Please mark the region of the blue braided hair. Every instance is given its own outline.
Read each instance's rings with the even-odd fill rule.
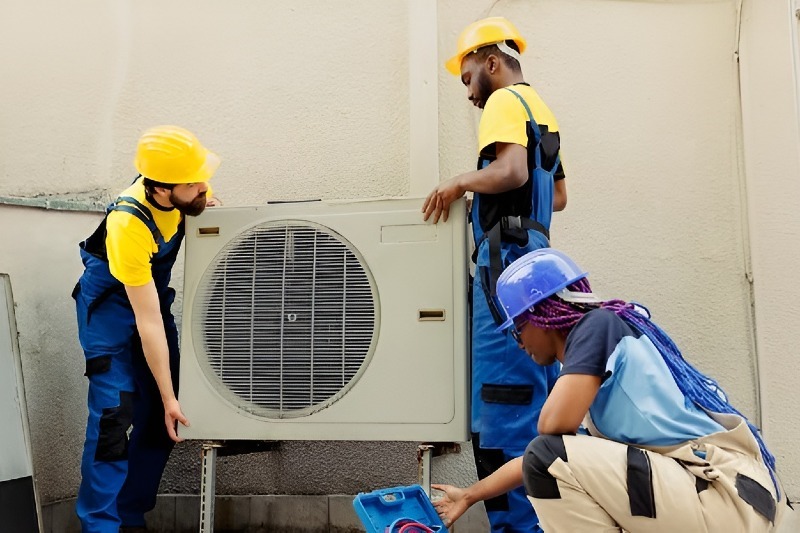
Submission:
[[[681,392],[696,405],[703,409],[713,412],[738,415],[745,421],[757,442],[764,461],[768,467],[774,484],[780,496],[780,490],[775,476],[776,460],[767,447],[757,428],[740,412],[728,402],[728,397],[716,381],[701,372],[685,360],[680,350],[669,336],[643,312],[639,306],[620,300],[609,300],[594,304],[576,304],[567,302],[554,295],[539,303],[522,315],[523,319],[542,329],[570,330],[588,312],[596,308],[603,308],[612,311],[640,334],[646,335],[658,350],[664,360]],[[568,287],[570,291],[588,293],[591,289],[587,279],[583,278]]]

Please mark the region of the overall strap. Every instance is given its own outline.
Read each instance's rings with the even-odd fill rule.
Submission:
[[[525,100],[520,94],[509,87],[506,87],[505,89],[515,95],[517,99],[521,102],[526,111],[530,121],[532,125],[537,126],[533,129],[537,132],[537,141],[538,143],[539,132],[538,125],[535,120],[533,116],[532,112],[529,106]]]
[[[504,88],[513,94],[514,94],[524,107],[528,115],[531,126],[531,130],[533,131],[537,145],[536,156],[536,165],[541,167],[541,155],[538,149],[538,145],[541,138],[541,131],[533,116],[531,109],[523,97],[519,93],[508,87]],[[553,166],[553,171],[558,168],[560,161],[560,153],[557,154],[555,162]]]
[[[156,225],[151,211],[145,206],[132,197],[120,197],[108,208],[108,212],[115,211],[120,211],[128,213],[134,216],[144,223],[151,233],[157,245],[160,245],[163,240],[162,234]],[[134,205],[119,205],[120,200]]]
[[[481,241],[488,240],[489,267],[480,267],[485,270],[483,281],[483,287],[489,308],[498,326],[505,321],[505,315],[496,304],[496,290],[497,282],[503,270],[502,251],[501,245],[504,230],[516,228],[538,231],[547,239],[549,245],[549,231],[542,224],[535,220],[523,217],[506,217],[501,218],[499,222],[487,231]],[[477,249],[481,243],[476,244]]]
[[[133,197],[127,196],[119,196],[116,201],[115,204],[121,201],[132,204],[146,216],[149,220],[154,220],[151,210],[146,206]]]
[[[530,127],[528,131],[534,135],[535,146],[527,146],[528,150],[533,150],[533,156],[534,168],[529,168],[532,178],[536,170],[542,168],[543,158],[541,146],[541,141],[542,135],[540,127],[534,118],[531,110],[528,104],[525,100],[519,93],[508,87],[504,88],[514,94],[524,107],[529,118]],[[532,199],[531,197],[533,218],[538,220],[539,216],[538,209],[539,199],[539,192],[534,182],[532,190]],[[547,171],[552,175],[560,165],[560,151],[557,155],[551,170]],[[529,167],[531,159],[529,153]]]

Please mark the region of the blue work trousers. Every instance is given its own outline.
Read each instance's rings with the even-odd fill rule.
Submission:
[[[86,357],[86,374],[89,380],[88,403],[89,412],[81,468],[82,479],[76,505],[76,510],[85,533],[117,533],[120,526],[145,526],[144,514],[154,508],[160,479],[174,443],[169,439],[165,426],[163,406],[156,383],[145,361],[132,310],[124,290],[109,290],[113,285],[97,279],[97,273],[88,268],[75,291],[80,341]],[[162,315],[168,343],[173,384],[177,393],[178,357],[178,334],[170,308],[175,292],[167,288],[161,295]]]
[[[479,477],[486,477],[509,460],[522,455],[529,442],[537,436],[537,422],[543,405],[558,376],[561,365],[539,366],[517,344],[508,332],[497,332],[498,326],[490,310],[486,292],[483,266],[488,264],[488,244],[485,239],[479,247],[477,258],[477,270],[472,289],[472,421],[473,445]],[[522,487],[486,503],[487,513],[493,532],[539,532],[538,519]],[[536,232],[531,231],[528,246],[502,244],[502,258],[505,265],[532,250],[547,246],[547,241]]]

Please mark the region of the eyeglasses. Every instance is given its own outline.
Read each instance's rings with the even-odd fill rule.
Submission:
[[[518,344],[522,344],[521,333],[523,329],[528,323],[528,321],[523,319],[518,322],[515,318],[513,325],[509,330],[512,337]]]

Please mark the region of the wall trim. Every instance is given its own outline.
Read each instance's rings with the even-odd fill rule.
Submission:
[[[87,200],[65,199],[46,196],[42,197],[26,197],[0,196],[0,205],[4,205],[36,208],[60,211],[91,212],[96,212],[101,213],[105,211],[106,204],[103,202]]]

